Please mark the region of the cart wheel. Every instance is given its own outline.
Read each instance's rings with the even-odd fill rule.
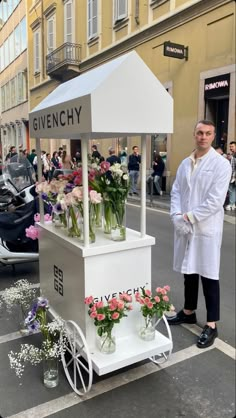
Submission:
[[[150,357],[150,360],[154,363],[159,365],[164,363],[170,358],[172,351],[172,347],[169,351],[161,353],[157,355]],[[168,336],[173,346],[172,336],[171,332],[170,327],[167,320],[165,315],[163,315],[162,318],[158,319],[158,320],[155,325],[156,328],[162,319],[163,320],[167,330]]]
[[[62,362],[66,376],[73,390],[79,395],[83,395],[88,392],[91,388],[92,383],[93,375],[92,363],[88,347],[83,333],[78,325],[74,321],[68,320],[70,321],[65,321],[66,334],[68,341],[68,345],[66,349],[66,352],[61,355]]]

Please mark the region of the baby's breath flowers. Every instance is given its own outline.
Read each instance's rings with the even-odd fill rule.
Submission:
[[[16,282],[16,283],[8,288],[5,289],[2,293],[0,303],[1,305],[1,300],[6,306],[7,312],[11,312],[13,308],[17,305],[19,305],[24,311],[30,308],[31,303],[35,299],[36,295],[36,290],[29,281],[25,279],[21,279],[17,281]]]
[[[60,318],[56,318],[51,322],[48,323],[47,316],[47,310],[49,309],[48,300],[40,296],[33,305],[31,310],[25,320],[25,324],[31,333],[38,331],[42,332],[43,341],[40,349],[31,344],[21,344],[20,352],[14,352],[12,351],[8,354],[11,368],[15,370],[16,375],[20,378],[23,374],[25,366],[25,363],[29,363],[33,365],[38,365],[41,361],[49,359],[59,358],[66,347],[66,335],[64,325],[64,321]]]

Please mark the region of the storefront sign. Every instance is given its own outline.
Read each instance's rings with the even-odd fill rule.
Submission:
[[[80,122],[80,115],[82,107],[81,105],[79,108],[75,107],[69,108],[71,109],[61,110],[60,112],[50,113],[38,117],[33,119],[33,127],[35,132],[36,132],[41,129],[52,129],[50,128],[78,125]]]
[[[229,94],[230,82],[230,74],[224,74],[226,75],[221,75],[211,78],[205,79],[205,98],[211,98],[213,97],[224,96]]]
[[[185,53],[187,48],[185,48],[185,46],[180,44],[176,44],[168,41],[166,42],[164,42],[164,56],[167,56],[175,58],[182,59],[187,58],[187,56]]]

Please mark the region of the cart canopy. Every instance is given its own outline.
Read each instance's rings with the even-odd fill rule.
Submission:
[[[31,137],[40,138],[52,138],[77,139],[84,135],[89,138],[100,138],[122,136],[131,136],[143,134],[169,133],[173,132],[173,99],[149,68],[134,50],[122,56],[84,73],[60,85],[30,112],[29,116]]]

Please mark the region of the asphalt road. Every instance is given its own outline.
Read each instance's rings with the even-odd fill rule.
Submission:
[[[152,418],[235,418],[235,331],[235,225],[225,222],[222,250],[221,277],[221,320],[219,324],[219,339],[216,339],[214,346],[204,350],[197,349],[195,343],[201,327],[205,324],[205,310],[202,291],[199,296],[199,307],[197,312],[198,326],[187,327],[179,326],[172,328],[173,344],[173,354],[170,360],[160,367],[147,360],[101,377],[95,374],[92,389],[83,399],[73,393],[65,377],[62,367],[60,367],[60,383],[56,389],[46,389],[42,383],[42,366],[28,367],[20,382],[10,368],[7,355],[10,350],[17,351],[21,343],[37,341],[38,335],[22,338],[17,332],[17,317],[0,309],[0,417],[7,418],[102,418],[134,418],[138,416]],[[173,241],[173,230],[167,211],[147,209],[147,233],[156,237],[156,243],[152,252],[152,273],[153,287],[167,284],[171,285],[171,300],[178,311],[183,305],[183,281],[182,276],[173,272],[172,267]],[[16,266],[16,273],[14,277],[11,267],[0,267],[0,292],[19,278],[27,278],[36,285],[40,282],[37,262]],[[140,208],[128,204],[127,211],[127,226],[138,230]],[[138,267],[138,260],[134,270]]]

